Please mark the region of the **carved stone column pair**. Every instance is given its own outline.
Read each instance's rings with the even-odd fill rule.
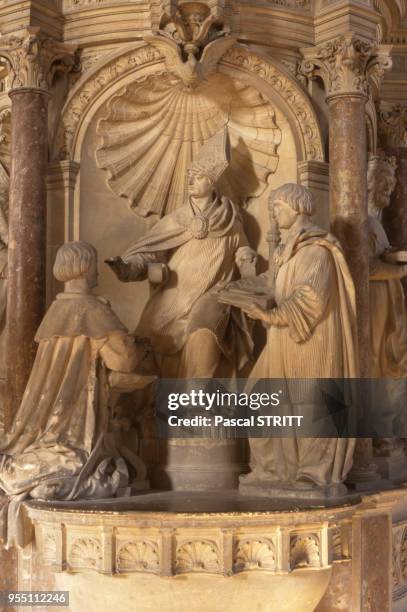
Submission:
[[[350,32],[320,46],[302,49],[304,59],[301,65],[301,73],[311,78],[322,77],[326,91],[329,109],[330,214],[332,230],[343,246],[356,289],[356,297],[360,370],[360,377],[369,377],[370,369],[369,294],[369,253],[367,224],[368,214],[367,191],[367,138],[365,105],[369,98],[372,86],[377,88],[386,69],[391,68],[390,47],[384,46],[380,47]],[[370,482],[379,478],[372,460],[373,456],[371,439],[358,440],[353,471],[353,480]]]
[[[56,68],[66,69],[73,64],[72,53],[73,49],[43,36],[38,28],[29,28],[17,36],[9,35],[0,38],[0,56],[9,69],[11,87],[9,94],[12,102],[11,113],[11,146],[12,154],[9,209],[9,278],[7,314],[7,411],[9,419],[20,403],[31,369],[35,355],[34,336],[44,313],[45,305],[46,208],[46,181],[48,161],[48,106],[49,90]]]

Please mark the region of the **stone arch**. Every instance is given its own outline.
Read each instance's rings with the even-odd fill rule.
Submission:
[[[79,80],[71,92],[64,107],[53,145],[53,159],[80,161],[81,146],[88,126],[98,109],[120,88],[134,81],[156,74],[167,72],[165,58],[158,49],[144,42],[131,44],[104,57],[85,74]],[[219,70],[253,85],[281,110],[289,122],[296,144],[298,161],[324,161],[323,142],[320,126],[310,98],[299,82],[274,60],[236,45],[226,53],[219,64]]]

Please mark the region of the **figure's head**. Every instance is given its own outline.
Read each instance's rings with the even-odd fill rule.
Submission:
[[[204,144],[188,170],[188,186],[190,195],[194,197],[204,197],[210,195],[215,188],[219,180],[229,165],[231,156],[231,151],[229,138],[227,129],[224,128],[209,139]]]
[[[306,188],[300,185],[293,183],[287,183],[272,191],[269,198],[269,210],[277,222],[280,229],[289,229],[295,222],[299,215],[310,217],[314,211],[314,201],[311,192]]]
[[[396,179],[395,174],[397,165],[395,157],[387,157],[383,155],[374,155],[369,158],[368,163],[367,183],[368,189],[368,204],[370,212],[381,210],[390,204],[390,197],[396,186]]]
[[[188,190],[191,197],[200,198],[211,195],[215,187],[214,183],[211,178],[193,167],[188,170]]]
[[[97,266],[97,250],[90,244],[83,241],[72,241],[61,246],[57,253],[53,271],[55,278],[60,281],[65,283],[79,279],[86,279],[89,289],[97,286],[98,273]]]

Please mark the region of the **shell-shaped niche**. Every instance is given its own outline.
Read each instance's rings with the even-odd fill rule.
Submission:
[[[167,214],[185,203],[187,188],[187,169],[203,144],[219,130],[228,124],[232,153],[231,163],[221,180],[220,191],[236,203],[244,203],[248,198],[260,195],[266,187],[269,175],[276,170],[278,163],[277,149],[281,141],[281,131],[277,124],[273,106],[254,88],[218,72],[194,89],[189,89],[169,73],[152,76],[123,88],[108,102],[105,114],[98,124],[97,129],[101,144],[96,153],[97,165],[108,172],[108,183],[115,194],[127,198],[132,209],[142,216]]]

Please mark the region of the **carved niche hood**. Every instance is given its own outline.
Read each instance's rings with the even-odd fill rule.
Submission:
[[[246,202],[247,198],[260,195],[266,189],[268,176],[276,170],[278,162],[277,148],[281,141],[281,131],[277,125],[274,108],[266,98],[253,87],[217,71],[218,62],[235,42],[225,27],[219,13],[204,2],[164,2],[159,31],[145,40],[158,49],[165,59],[166,70],[137,81],[123,88],[107,103],[104,115],[97,127],[100,143],[96,155],[98,166],[108,172],[108,184],[115,194],[127,198],[132,209],[143,217],[150,214],[165,215],[185,203],[187,183],[187,169],[204,143],[218,131],[228,126],[232,150],[231,164],[221,181],[220,190],[236,203]]]

